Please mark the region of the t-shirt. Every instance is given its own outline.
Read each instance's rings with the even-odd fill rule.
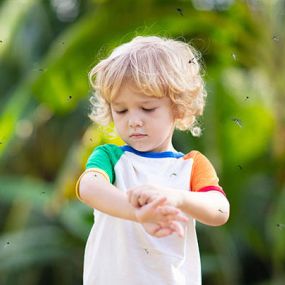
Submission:
[[[201,285],[201,277],[200,259],[195,227],[195,220],[189,216],[189,220],[185,225],[185,235],[182,239],[175,234],[162,238],[157,238],[147,234],[141,224],[111,216],[94,209],[95,221],[88,238],[85,250],[83,279],[85,285]],[[108,144],[96,147],[88,160],[86,166],[87,171],[97,171],[105,175],[107,179],[121,191],[125,192],[130,188],[141,185],[152,184],[175,189],[179,191],[195,191],[199,192],[215,190],[224,193],[218,183],[218,179],[215,171],[208,159],[198,151],[192,151],[185,155],[179,152],[166,151],[162,152],[140,152],[126,145],[121,147],[115,145]],[[78,178],[77,189],[79,184],[80,178]]]

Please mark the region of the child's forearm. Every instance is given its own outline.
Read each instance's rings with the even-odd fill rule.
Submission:
[[[144,207],[137,208],[129,203],[126,193],[121,191],[106,180],[106,179],[101,173],[88,172],[83,175],[80,181],[79,188],[79,195],[81,200],[86,204],[92,208],[94,208],[106,214],[119,218],[142,223],[155,223],[159,222],[167,224],[170,220],[185,222],[189,219],[179,210],[173,207],[165,205],[167,199],[162,197],[155,199]]]
[[[131,204],[137,208],[137,205],[142,206],[151,202],[158,197],[165,197],[170,205],[178,208],[182,211],[200,222],[208,225],[217,226],[226,223],[229,217],[229,203],[226,197],[218,191],[200,192],[194,192],[168,188],[163,188],[153,185],[142,185],[129,190],[128,197]]]
[[[128,201],[126,193],[122,192],[110,183],[100,174],[96,174],[89,172],[82,176],[79,186],[79,191],[80,199],[87,205],[109,215],[124,219],[133,221],[137,222],[135,213],[134,208]]]
[[[180,191],[181,197],[177,206],[180,209],[185,213],[189,214],[195,219],[202,223],[213,226],[217,226],[222,225],[226,223],[229,217],[230,207],[229,203],[227,199],[224,195],[217,191],[201,192],[188,192]]]

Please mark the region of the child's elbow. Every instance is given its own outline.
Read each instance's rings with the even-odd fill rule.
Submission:
[[[76,192],[78,199],[85,203],[89,200],[91,186],[90,175],[88,172],[81,177],[79,182],[78,183],[77,187]]]
[[[230,206],[228,202],[224,205],[225,206],[219,208],[216,212],[214,216],[213,222],[212,226],[221,226],[227,223],[228,220],[230,215]]]
[[[224,215],[219,215],[218,219],[217,217],[214,224],[212,225],[215,226],[221,226],[227,223],[227,222],[229,218],[229,214],[222,214]]]
[[[85,188],[85,183],[83,181],[83,176],[78,182],[76,186],[76,197],[82,202],[84,202],[85,192],[86,186]]]

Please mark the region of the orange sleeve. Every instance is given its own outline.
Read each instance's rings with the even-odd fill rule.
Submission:
[[[219,180],[218,178],[215,170],[211,163],[204,155],[197,151],[192,151],[183,158],[188,159],[193,159],[192,171],[191,175],[190,184],[190,190],[194,192],[199,192],[218,191],[225,195],[225,194],[222,188],[219,184]]]

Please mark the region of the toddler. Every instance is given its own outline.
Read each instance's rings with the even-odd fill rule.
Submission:
[[[91,117],[94,122],[103,125],[113,121],[118,134],[126,144],[122,147],[110,144],[103,145],[96,147],[87,162],[86,169],[78,180],[76,188],[77,194],[81,201],[94,209],[95,221],[90,233],[85,250],[83,279],[85,285],[201,285],[201,273],[199,252],[195,228],[195,220],[208,225],[218,226],[227,222],[229,215],[229,203],[219,183],[215,170],[207,158],[195,149],[186,154],[176,151],[171,143],[175,128],[182,130],[190,130],[195,136],[201,132],[197,124],[197,118],[203,111],[206,95],[197,54],[191,46],[184,42],[157,36],[139,36],[114,49],[109,56],[101,61],[91,70],[89,77],[94,93],[91,99],[92,109]]]

